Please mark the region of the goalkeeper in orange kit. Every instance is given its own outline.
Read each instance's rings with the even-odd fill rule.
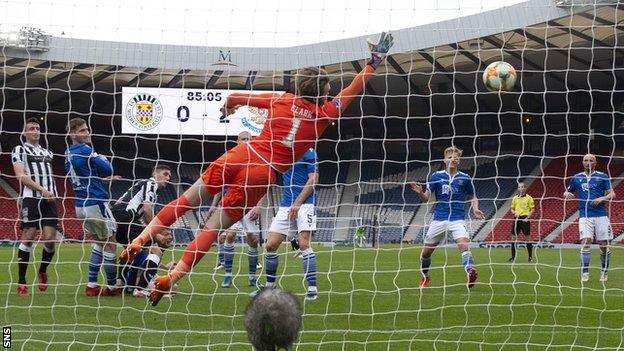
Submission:
[[[356,76],[348,87],[343,90],[330,102],[327,97],[330,89],[328,75],[323,69],[316,67],[305,68],[298,71],[295,80],[296,94],[288,93],[280,94],[272,93],[258,94],[236,93],[229,95],[222,109],[225,116],[232,114],[238,107],[246,105],[269,110],[269,116],[260,135],[247,143],[236,146],[211,164],[196,182],[179,198],[166,205],[135,240],[122,253],[122,258],[131,259],[151,237],[173,223],[186,212],[222,191],[224,186],[228,186],[229,190],[222,200],[218,209],[211,215],[202,231],[188,246],[174,270],[167,275],[156,278],[155,287],[150,296],[153,305],[157,304],[161,297],[170,290],[173,284],[189,273],[192,268],[207,252],[221,230],[226,229],[238,221],[266,194],[268,187],[276,181],[278,173],[285,173],[309,149],[314,147],[317,140],[334,120],[340,117],[351,101],[359,95],[393,44],[393,37],[383,32],[377,44],[368,43],[372,55],[364,69]]]

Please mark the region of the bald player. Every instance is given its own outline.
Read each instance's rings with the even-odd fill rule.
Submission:
[[[607,210],[605,204],[615,198],[615,193],[612,188],[611,182],[607,174],[595,170],[597,163],[596,156],[587,153],[583,158],[584,171],[574,175],[568,187],[562,196],[566,199],[571,199],[575,197],[575,192],[579,199],[579,229],[581,244],[582,282],[587,282],[589,278],[590,246],[595,235],[601,251],[601,281],[605,283],[608,279],[607,273],[609,265],[610,252],[608,244],[612,237],[611,225],[607,216]]]

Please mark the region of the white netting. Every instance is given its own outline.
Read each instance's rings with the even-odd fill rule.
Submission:
[[[279,250],[278,285],[302,297],[303,330],[294,348],[300,350],[459,350],[616,350],[624,348],[623,308],[624,176],[623,4],[616,1],[508,1],[496,6],[485,1],[390,3],[331,2],[315,6],[299,1],[275,5],[234,3],[204,5],[162,2],[127,4],[17,2],[0,0],[1,95],[0,144],[0,269],[7,272],[0,280],[1,324],[12,328],[12,349],[250,349],[243,322],[249,298],[247,249],[240,239],[235,246],[232,288],[222,288],[224,273],[214,269],[218,250],[215,246],[179,285],[180,294],[153,307],[135,297],[85,297],[91,238],[77,218],[74,193],[63,168],[63,154],[71,143],[66,130],[69,119],[80,117],[89,122],[95,151],[108,156],[119,179],[106,184],[112,200],[119,198],[137,179],[149,178],[155,163],[172,166],[172,181],[159,193],[157,210],[183,193],[218,156],[235,145],[235,136],[245,129],[257,136],[267,112],[250,108],[224,120],[218,109],[234,91],[261,93],[294,91],[296,69],[322,65],[330,76],[331,97],[350,84],[369,56],[363,35],[377,38],[380,31],[392,29],[396,44],[364,91],[316,142],[320,178],[316,190],[317,230],[312,241],[318,264],[319,299],[305,302],[306,282],[301,261],[293,258],[288,241]],[[41,144],[53,152],[52,170],[58,190],[57,208],[64,237],[49,268],[49,287],[44,293],[37,289],[37,270],[42,258],[42,242],[30,253],[26,297],[17,296],[20,186],[12,166],[11,149],[20,143],[24,121],[33,116],[41,121]],[[453,144],[465,150],[459,168],[471,175],[485,220],[478,220],[467,210],[467,226],[480,279],[469,292],[460,255],[450,240],[432,255],[431,286],[419,289],[421,244],[432,219],[434,200],[424,205],[409,186],[444,168],[442,150]],[[597,245],[591,248],[590,282],[581,283],[577,202],[561,199],[571,177],[583,169],[582,158],[588,151],[599,156],[597,169],[608,173],[617,196],[608,207],[613,234],[608,282],[600,282],[600,252]],[[513,218],[509,208],[519,179],[524,181],[537,206],[531,224],[534,260],[528,263],[524,243],[518,244],[516,262],[508,262]],[[179,218],[172,227],[176,246],[164,252],[163,263],[178,259],[208,220],[210,201]],[[481,77],[489,62],[508,61],[519,74],[514,90],[505,93],[487,92]],[[281,202],[283,186],[280,180],[261,204],[261,237],[263,241]],[[266,267],[261,247],[257,278],[264,283]],[[51,37],[23,25],[43,28]]]

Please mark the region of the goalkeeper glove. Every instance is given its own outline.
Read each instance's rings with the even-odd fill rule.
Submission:
[[[376,44],[373,43],[369,37],[367,40],[368,45],[371,52],[371,57],[367,63],[375,68],[379,66],[390,49],[393,45],[393,38],[390,33],[382,32],[380,38]]]

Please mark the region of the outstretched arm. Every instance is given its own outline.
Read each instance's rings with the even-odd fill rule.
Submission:
[[[275,100],[281,96],[281,94],[275,93],[249,94],[251,93],[233,93],[227,97],[226,102],[222,110],[222,111],[226,116],[234,113],[237,108],[244,105],[268,109]]]
[[[330,116],[339,117],[355,97],[359,96],[365,85],[373,76],[373,74],[376,69],[381,63],[393,44],[393,38],[391,34],[382,32],[378,44],[373,44],[369,39],[368,42],[369,48],[371,52],[371,57],[362,71],[358,73],[349,86],[342,90],[332,101],[326,102],[323,106]]]

